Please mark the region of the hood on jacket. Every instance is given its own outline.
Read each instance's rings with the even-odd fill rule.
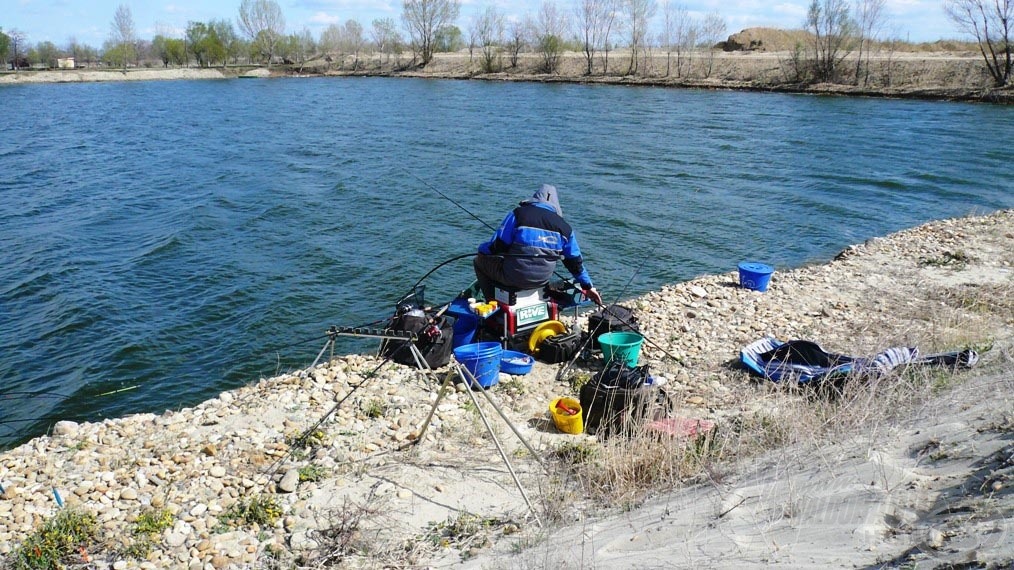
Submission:
[[[563,216],[562,209],[559,200],[559,192],[555,186],[547,184],[543,184],[540,188],[532,197],[521,202],[522,205],[541,203],[552,205],[558,215]]]

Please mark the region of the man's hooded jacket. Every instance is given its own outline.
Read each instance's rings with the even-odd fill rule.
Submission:
[[[585,268],[576,237],[571,227],[563,218],[557,189],[553,185],[543,184],[533,197],[525,200],[505,217],[492,239],[479,245],[478,252],[484,255],[504,255],[503,269],[509,285],[523,289],[537,288],[549,282],[555,269],[557,260],[561,260],[583,289],[590,289],[593,285]]]

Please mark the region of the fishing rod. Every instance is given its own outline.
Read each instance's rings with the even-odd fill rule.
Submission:
[[[496,231],[496,228],[495,228],[463,206],[458,202],[448,196],[415,174],[403,167],[402,166],[401,170],[428,188],[432,190],[442,197],[449,201],[474,219],[478,221],[491,230]]]
[[[609,309],[618,303],[631,284],[669,232],[676,221],[674,217],[648,252],[643,258],[624,286],[616,296],[614,303],[608,306],[598,303],[604,314],[614,317],[627,327],[633,329],[633,324]],[[559,369],[556,377],[558,381],[563,380],[566,374],[591,341],[593,337],[590,333],[587,338],[583,341],[569,362]],[[676,362],[680,360],[642,333],[642,338],[651,346],[659,350]]]
[[[415,179],[428,188],[432,190],[442,197],[446,199],[466,213],[471,217],[481,223],[489,229],[496,233],[497,229],[451,198],[415,174],[402,167],[400,169],[406,174]],[[502,253],[495,255],[503,257],[547,257],[539,255],[527,255]],[[565,281],[569,281],[569,279],[558,272],[554,269],[554,275]],[[558,256],[553,256],[555,261],[561,258]],[[468,254],[471,256],[477,255],[475,254]]]
[[[280,469],[283,462],[289,458],[297,446],[303,445],[316,430],[329,418],[360,388],[368,384],[370,380],[376,377],[382,367],[390,363],[395,356],[403,350],[410,346],[410,342],[405,342],[385,357],[383,361],[365,375],[362,381],[357,384],[351,386],[351,390],[331,407],[321,418],[295,438],[284,455],[274,462],[265,474],[267,478],[265,484],[270,481]],[[329,338],[335,333],[329,333]]]

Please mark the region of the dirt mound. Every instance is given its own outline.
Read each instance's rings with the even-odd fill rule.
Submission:
[[[722,48],[726,51],[791,51],[797,44],[806,42],[809,34],[802,30],[785,30],[770,28],[757,27],[755,28],[748,28],[732,35],[722,44]]]

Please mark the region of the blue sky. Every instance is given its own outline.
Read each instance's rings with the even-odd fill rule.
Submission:
[[[207,21],[213,19],[228,19],[236,23],[240,0],[0,0],[0,26],[5,30],[17,29],[25,33],[29,42],[51,41],[62,47],[71,37],[99,48],[109,36],[112,19],[118,6],[123,3],[131,8],[136,29],[141,37],[150,38],[160,29],[183,29],[188,21]],[[355,18],[368,29],[375,18],[392,17],[400,24],[401,0],[277,0],[286,19],[286,32],[297,32],[307,27],[316,38],[328,24]],[[676,0],[698,16],[715,10],[727,21],[729,34],[755,25],[795,29],[801,26],[809,0]],[[886,0],[888,27],[896,37],[913,41],[928,41],[961,37],[943,13],[943,0]],[[519,17],[537,10],[541,0],[464,0],[458,25],[465,30],[472,15],[495,3],[507,16]],[[570,10],[577,0],[556,0],[559,7]]]

